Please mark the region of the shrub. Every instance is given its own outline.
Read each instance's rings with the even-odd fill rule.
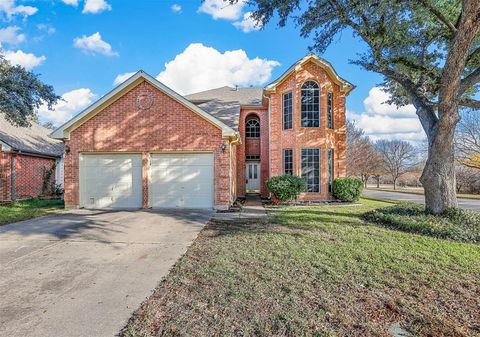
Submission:
[[[401,203],[394,206],[377,209],[363,214],[364,219],[379,225],[408,232],[426,235],[439,238],[465,242],[480,242],[480,213],[458,209],[451,209],[440,215],[427,214],[424,210],[424,206],[410,203]]]
[[[348,202],[352,202],[357,201],[360,197],[362,193],[363,189],[363,185],[362,181],[358,179],[348,178],[336,178],[333,183],[333,194],[335,198],[341,201]]]
[[[297,176],[289,175],[285,175],[281,176],[276,176],[269,179],[266,183],[269,192],[273,194],[275,198],[282,202],[292,200],[297,198],[299,193],[305,191],[305,183],[304,179]]]

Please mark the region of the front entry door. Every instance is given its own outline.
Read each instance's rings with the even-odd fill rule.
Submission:
[[[248,162],[246,165],[246,189],[247,193],[256,193],[260,192],[260,163],[256,162]]]

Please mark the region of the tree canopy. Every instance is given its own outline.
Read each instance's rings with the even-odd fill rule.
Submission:
[[[43,104],[47,105],[50,110],[59,98],[55,93],[53,87],[42,82],[37,75],[18,65],[11,65],[0,53],[0,113],[3,113],[7,121],[17,126],[21,126],[25,127],[30,126],[31,120],[35,118],[37,109]]]

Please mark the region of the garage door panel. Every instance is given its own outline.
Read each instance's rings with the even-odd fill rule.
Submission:
[[[151,206],[155,208],[211,208],[213,205],[213,155],[208,153],[197,153],[177,154],[153,154],[151,159],[150,180],[150,184]]]
[[[142,205],[142,166],[141,155],[135,154],[87,154],[81,156],[80,173],[80,192],[81,206],[89,208],[140,208]]]
[[[176,165],[178,166],[182,166],[183,162],[183,157],[181,156],[170,156],[172,155],[164,156],[152,155],[151,162],[152,166],[159,167],[171,167]]]
[[[184,166],[211,166],[212,164],[210,155],[200,154],[197,156],[185,156],[184,159]]]
[[[183,207],[188,207],[188,205],[196,205],[197,208],[208,208],[212,206],[210,201],[209,199],[210,195],[194,194],[186,194],[182,200],[183,204],[182,208]]]

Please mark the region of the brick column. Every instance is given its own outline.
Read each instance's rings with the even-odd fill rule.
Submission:
[[[149,185],[149,181],[148,177],[150,162],[150,157],[148,152],[142,152],[142,208],[148,208],[150,207],[149,202],[149,191],[148,189]]]
[[[2,148],[0,144],[0,201],[11,201],[11,181],[10,168],[11,170],[10,163],[10,154],[2,151]]]

